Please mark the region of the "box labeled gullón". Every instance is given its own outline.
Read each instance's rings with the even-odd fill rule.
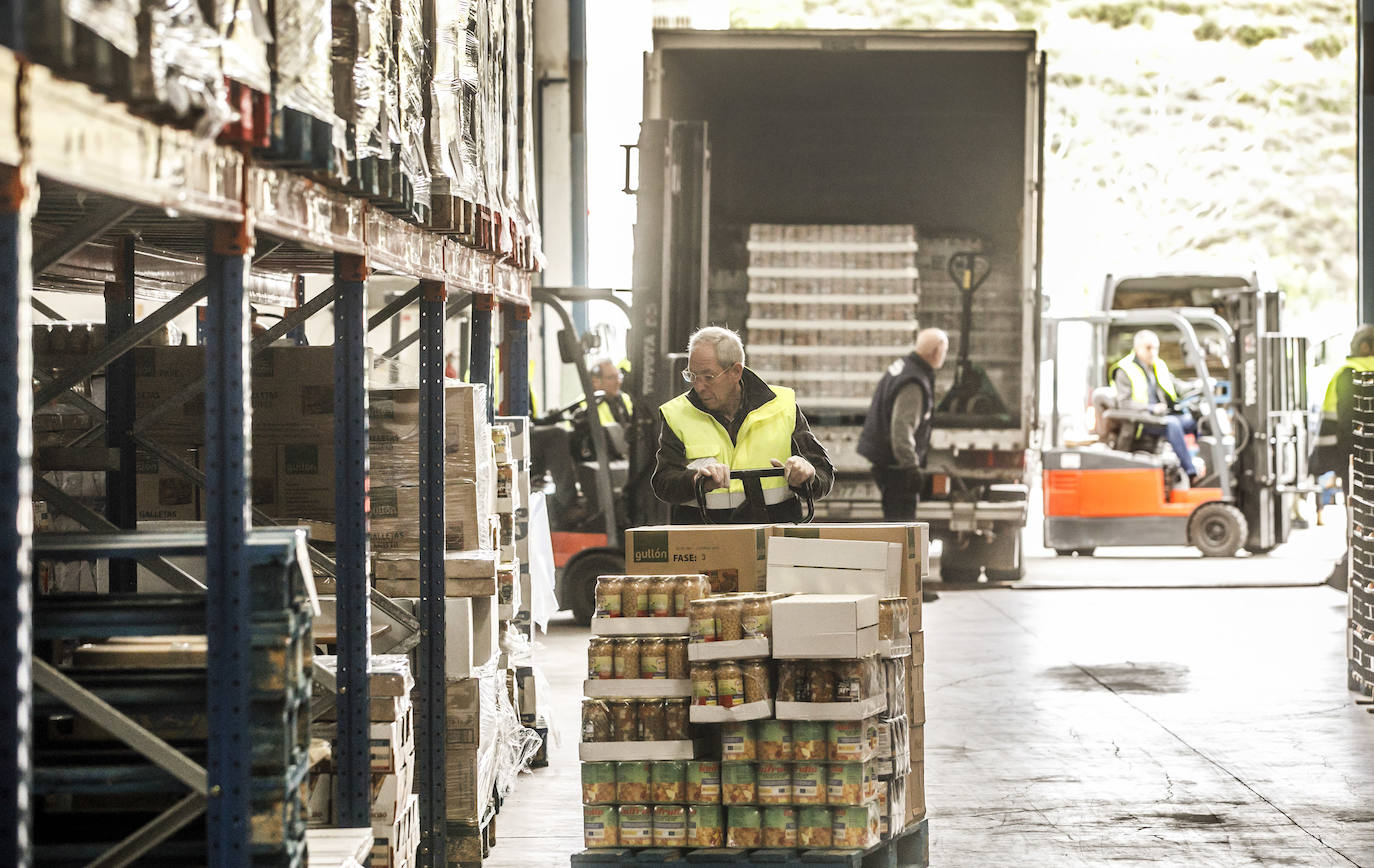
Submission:
[[[677,525],[633,528],[626,532],[626,573],[633,575],[667,575],[683,573],[700,573],[708,576],[713,594],[764,590],[767,565],[767,546],[772,527],[766,525]]]

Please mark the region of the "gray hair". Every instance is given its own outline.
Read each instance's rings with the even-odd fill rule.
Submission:
[[[1143,329],[1134,333],[1132,345],[1133,349],[1141,346],[1147,343],[1152,343],[1156,346],[1160,345],[1160,340],[1157,334],[1153,330]]]
[[[1352,337],[1349,356],[1362,356],[1369,355],[1374,349],[1374,325],[1366,324],[1359,328]],[[1366,347],[1365,351],[1360,350],[1362,346]]]
[[[593,358],[588,365],[588,373],[594,376],[600,376],[601,369],[605,366],[609,366],[614,369],[616,366],[614,360],[609,356],[604,355]]]
[[[723,327],[709,326],[695,331],[689,339],[687,350],[689,356],[699,346],[712,346],[715,352],[717,362],[723,370],[728,369],[737,363],[743,365],[745,361],[745,353],[741,337],[734,331]]]

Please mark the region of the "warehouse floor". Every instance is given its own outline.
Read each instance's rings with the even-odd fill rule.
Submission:
[[[1374,866],[1374,713],[1354,703],[1345,686],[1344,596],[1328,587],[1301,587],[1126,590],[949,590],[925,612],[927,715],[926,775],[933,865],[1259,864]],[[577,726],[587,632],[565,621],[554,622],[544,657],[563,736],[549,766],[523,781],[500,815],[490,866],[561,866],[581,847]],[[1170,571],[1175,558],[1153,560],[1093,559],[1112,581]],[[1316,582],[1329,570],[1330,558],[1294,559],[1294,582]],[[1208,561],[1227,575],[1263,571],[1260,560]],[[1032,559],[1030,581],[1062,571],[1063,561]]]

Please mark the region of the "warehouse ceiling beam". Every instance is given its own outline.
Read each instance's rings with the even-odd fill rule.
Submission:
[[[417,283],[414,287],[390,302],[370,317],[367,324],[367,329],[369,333],[376,329],[398,314],[420,297],[421,285]]]
[[[34,398],[34,408],[42,407],[68,392],[76,385],[150,337],[174,318],[192,307],[206,296],[211,284],[208,276],[196,282],[115,339],[108,342],[104,348],[90,355],[80,364],[66,371],[53,382],[43,387]],[[255,263],[260,261],[282,245],[277,244],[254,258]]]
[[[93,532],[117,534],[122,530],[102,516],[85,506],[50,482],[37,475],[34,479],[34,490],[37,496],[60,513],[67,516]],[[138,558],[139,563],[175,589],[189,592],[204,591],[206,586],[161,556],[147,556]]]
[[[92,211],[69,226],[60,235],[33,252],[32,271],[35,278],[41,275],[87,244],[101,237],[137,210],[135,205],[115,199]]]
[[[393,359],[406,349],[419,341],[421,333],[418,329],[399,341],[382,354],[384,358]],[[459,313],[472,305],[474,296],[470,293],[466,293],[463,298],[449,302],[445,308],[444,317],[445,321],[451,319]]]

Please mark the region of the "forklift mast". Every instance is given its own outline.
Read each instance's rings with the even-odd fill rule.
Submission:
[[[668,509],[655,498],[648,482],[654,469],[659,433],[659,406],[685,389],[679,375],[685,366],[685,350],[689,336],[706,321],[710,160],[705,122],[644,120],[637,147],[639,158],[638,187],[630,188],[630,148],[626,152],[626,192],[637,196],[637,213],[634,238],[633,297],[628,346],[631,369],[625,385],[635,399],[635,413],[628,436],[630,470],[625,492],[627,514],[632,524],[666,524]]]

